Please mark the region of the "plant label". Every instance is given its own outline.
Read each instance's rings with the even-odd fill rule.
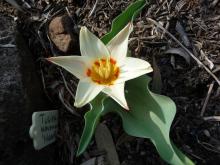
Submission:
[[[56,137],[58,129],[58,111],[56,110],[52,110],[54,111],[46,111],[34,112],[32,116],[32,124],[29,131],[30,136],[33,140],[34,149],[39,150],[52,143],[56,140]]]

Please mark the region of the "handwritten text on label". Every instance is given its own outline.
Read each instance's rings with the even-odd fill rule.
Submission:
[[[58,111],[56,110],[52,110],[54,111],[46,111],[34,112],[32,116],[32,125],[29,132],[30,136],[33,140],[34,148],[37,150],[39,150],[48,145],[52,143],[56,140],[57,131],[58,129]]]

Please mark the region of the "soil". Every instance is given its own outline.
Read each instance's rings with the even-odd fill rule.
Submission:
[[[40,152],[36,152],[32,146],[33,142],[30,138],[29,133],[31,122],[32,112],[47,109],[52,107],[48,103],[42,89],[41,82],[36,71],[34,61],[22,37],[19,33],[16,33],[16,24],[11,16],[0,15],[0,40],[1,44],[0,53],[0,130],[1,134],[0,139],[0,165],[27,165],[31,164],[34,165],[46,163],[47,164],[54,162],[54,159],[50,157],[54,152],[54,146],[50,146],[44,149]]]
[[[220,2],[217,0],[195,0],[191,1],[187,0],[173,1],[152,0],[136,19],[134,23],[134,30],[130,38],[129,46],[132,56],[144,59],[148,61],[153,65],[155,72],[151,75],[153,78],[151,85],[151,89],[156,92],[170,97],[175,101],[177,108],[177,113],[171,129],[171,138],[177,146],[197,164],[217,164],[220,160],[220,129],[219,125],[220,105],[220,87],[217,81],[204,68],[204,66],[220,79],[220,9]],[[46,62],[44,58],[57,55],[79,54],[79,45],[68,48],[68,52],[63,51],[50,40],[48,30],[49,24],[53,18],[63,16],[68,16],[72,22],[72,36],[74,41],[78,41],[79,30],[81,26],[86,26],[95,34],[100,37],[110,30],[112,20],[126,8],[133,1],[129,0],[120,1],[114,0],[92,0],[74,1],[70,0],[56,1],[37,0],[35,4],[29,3],[33,6],[29,9],[25,9],[24,13],[15,11],[15,9],[4,2],[0,2],[0,13],[16,19],[18,31],[23,35],[36,63],[38,76],[42,78],[43,89],[50,102],[59,109],[60,117],[58,138],[57,142],[53,144],[56,148],[54,155],[50,155],[55,159],[57,164],[76,165],[83,163],[92,158],[97,158],[101,156],[105,156],[106,153],[98,150],[94,137],[85,153],[81,157],[76,157],[76,151],[84,124],[83,114],[90,108],[86,107],[79,110],[73,107],[73,99],[76,88],[77,80],[67,72]],[[145,139],[130,137],[123,132],[120,118],[114,114],[110,114],[103,118],[102,123],[108,126],[114,141],[120,163],[124,165],[166,164],[158,155],[155,148],[149,140]],[[201,62],[200,64],[184,51],[179,43],[182,43]],[[151,22],[146,18],[150,18],[156,21],[165,28],[165,32],[160,28]],[[172,35],[179,41],[173,41]],[[71,26],[62,22],[66,26]],[[170,36],[167,31],[171,33]]]

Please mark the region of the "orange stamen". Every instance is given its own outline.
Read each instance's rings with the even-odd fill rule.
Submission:
[[[86,73],[89,78],[91,75],[91,71],[92,73],[91,69],[87,69],[87,73]]]
[[[116,76],[114,77],[118,77],[119,75],[119,71],[120,71],[118,67],[114,75]]]
[[[100,65],[99,61],[95,61],[95,63],[93,63],[97,66],[101,66]]]
[[[104,65],[106,63],[106,59],[101,59],[101,61]]]
[[[110,58],[110,63],[114,65],[116,64],[116,61],[114,59]]]
[[[99,80],[95,80],[96,83],[101,84],[101,81]]]

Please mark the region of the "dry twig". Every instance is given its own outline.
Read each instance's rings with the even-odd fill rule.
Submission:
[[[214,82],[212,82],[209,87],[206,98],[201,111],[200,116],[204,116],[203,115],[206,109],[207,105],[208,102],[213,88],[214,84]]]
[[[209,121],[218,121],[219,123],[220,119],[220,116],[210,116],[206,117],[203,117],[204,120]]]
[[[96,6],[97,6],[98,0],[96,0],[96,1],[93,7],[88,16],[89,17],[92,15],[95,10]]]
[[[0,48],[15,48],[17,46],[13,44],[3,44],[5,45],[1,44],[0,43]]]

